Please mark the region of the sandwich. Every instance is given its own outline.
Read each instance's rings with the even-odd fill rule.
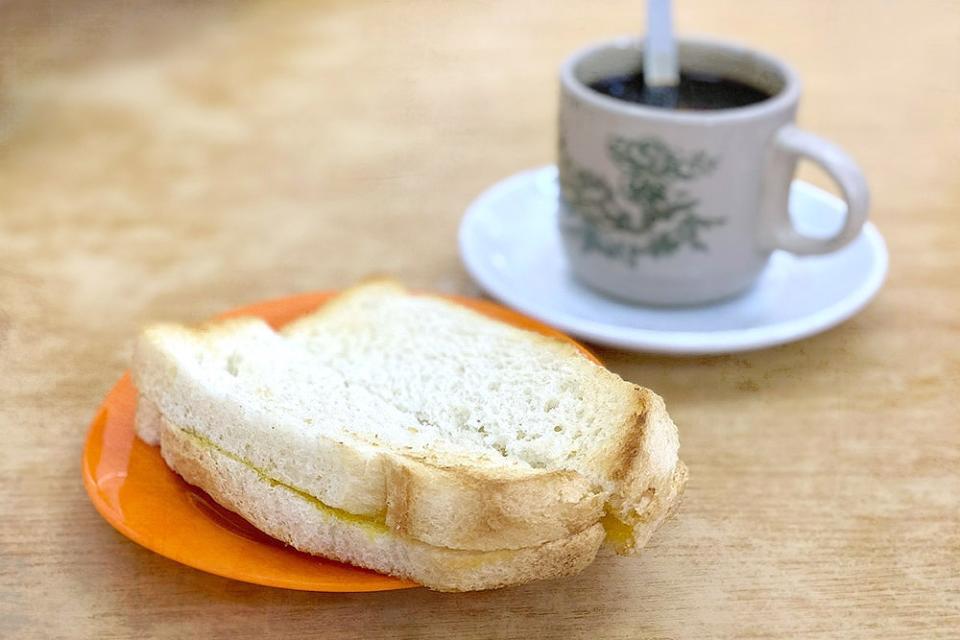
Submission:
[[[256,317],[235,318],[195,328],[163,323],[145,328],[136,343],[133,373],[139,396],[136,427],[140,439],[158,446],[168,467],[264,532],[298,550],[412,580],[438,591],[464,591],[494,588],[578,573],[602,551],[633,556],[677,506],[687,475],[678,455],[678,433],[659,396],[608,371],[568,342],[510,326],[440,297],[412,293],[393,281],[373,281],[345,291],[320,308],[277,331]]]

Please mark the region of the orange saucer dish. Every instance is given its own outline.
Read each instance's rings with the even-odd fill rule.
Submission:
[[[255,584],[309,591],[334,592],[360,592],[404,589],[419,586],[414,583],[345,564],[301,553],[257,530],[239,516],[218,505],[206,493],[187,484],[163,462],[158,447],[149,446],[135,436],[133,423],[138,394],[128,373],[123,375],[106,397],[91,424],[83,452],[82,467],[84,486],[97,511],[118,531],[135,542],[167,558],[213,574]],[[276,328],[316,309],[336,294],[322,291],[250,305],[224,314],[220,318],[242,315],[259,316]],[[560,338],[577,345],[591,360],[597,358],[568,337],[536,321],[494,303],[475,299],[445,296],[451,300],[508,324]]]

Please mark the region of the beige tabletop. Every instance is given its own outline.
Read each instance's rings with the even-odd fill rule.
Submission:
[[[138,325],[157,319],[195,321],[240,304],[296,292],[342,287],[372,273],[391,273],[418,287],[477,295],[458,258],[455,236],[461,212],[475,194],[502,176],[553,160],[557,64],[581,43],[642,28],[642,2],[427,1],[229,2],[19,2],[0,3],[0,501],[0,638],[230,637],[591,638],[960,638],[960,169],[960,3],[942,2],[678,2],[680,29],[741,40],[789,58],[806,80],[800,123],[848,148],[869,175],[874,197],[873,219],[890,244],[892,270],[883,292],[864,312],[835,330],[793,345],[735,356],[677,359],[599,349],[612,370],[661,392],[678,424],[691,477],[683,507],[638,559],[605,558],[578,577],[485,593],[446,596],[424,590],[348,595],[284,591],[226,580],[176,564],[127,541],[96,514],[80,486],[79,457],[88,422],[102,396],[124,370]]]

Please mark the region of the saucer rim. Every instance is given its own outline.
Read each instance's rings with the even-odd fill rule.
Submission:
[[[857,287],[840,300],[803,317],[749,328],[708,331],[664,331],[649,329],[636,329],[580,318],[558,310],[545,310],[538,305],[527,303],[516,288],[496,286],[485,261],[471,244],[471,228],[489,201],[528,182],[534,183],[557,172],[555,165],[546,165],[520,172],[502,179],[479,194],[466,209],[458,231],[458,241],[461,260],[470,276],[486,294],[515,309],[570,334],[600,345],[670,355],[713,355],[757,350],[785,344],[807,338],[839,325],[861,311],[877,294],[885,281],[889,267],[889,257],[885,241],[874,224],[867,221],[861,231],[870,249],[870,270]],[[807,182],[796,180],[791,184],[791,197],[810,198],[836,209],[846,206],[841,199]],[[698,307],[701,311],[731,302],[727,300]],[[669,308],[655,307],[670,312]]]

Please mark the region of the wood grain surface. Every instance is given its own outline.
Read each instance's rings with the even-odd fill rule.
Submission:
[[[960,3],[949,1],[677,2],[680,29],[740,40],[789,58],[806,81],[800,123],[846,147],[863,165],[874,191],[873,219],[889,241],[893,268],[883,293],[862,314],[829,333],[781,348],[736,356],[678,359],[600,350],[612,369],[663,394],[680,428],[691,479],[683,508],[637,560],[604,558],[579,577],[480,594],[442,595],[423,590],[363,595],[326,595],[256,587],[200,573],[146,551],[115,532],[93,510],[81,488],[79,458],[86,427],[99,400],[124,370],[138,325],[157,319],[192,321],[259,299],[347,285],[372,273],[391,273],[418,287],[476,295],[458,259],[455,235],[461,211],[477,192],[508,173],[553,160],[557,67],[565,54],[586,42],[642,28],[642,2],[500,1],[154,2],[20,2],[0,3],[0,550],[0,638],[290,637],[439,638],[960,638]]]

